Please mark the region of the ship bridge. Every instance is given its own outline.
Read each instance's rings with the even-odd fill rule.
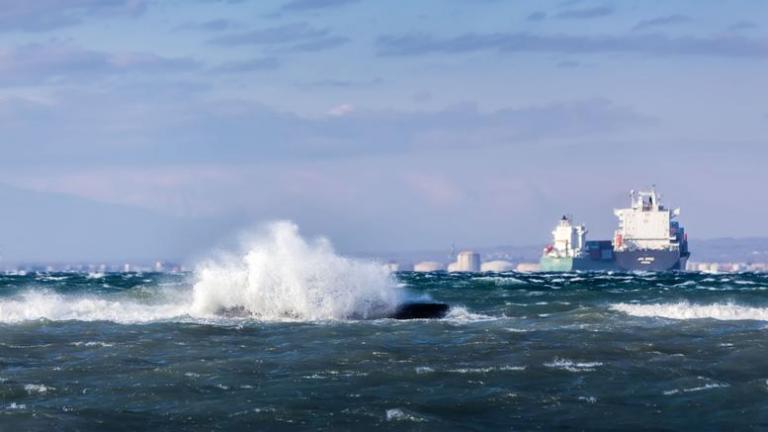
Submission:
[[[571,217],[564,215],[560,220],[556,228],[552,231],[553,243],[545,250],[545,254],[558,257],[576,257],[581,255],[585,245],[585,239],[587,232],[585,225],[574,225]]]
[[[617,209],[613,211],[619,220],[619,225],[614,237],[614,249],[621,250],[650,249],[650,250],[673,249],[679,247],[679,239],[677,233],[677,223],[672,220],[681,213],[679,209],[670,210],[661,203],[661,195],[653,188],[649,191],[630,191],[631,204],[630,208]]]

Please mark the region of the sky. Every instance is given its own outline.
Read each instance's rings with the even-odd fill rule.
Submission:
[[[692,238],[768,236],[768,169],[768,3],[755,0],[528,0],[0,0],[0,255],[4,261],[115,260],[194,257],[243,232],[271,220],[292,219],[307,236],[326,235],[342,253],[359,253],[547,243],[557,218],[565,212],[587,225],[592,239],[609,238],[617,222],[611,210],[628,204],[628,192],[655,184],[669,205],[682,208],[681,220]]]

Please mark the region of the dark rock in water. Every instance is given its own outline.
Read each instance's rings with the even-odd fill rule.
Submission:
[[[449,309],[449,305],[441,303],[407,303],[400,306],[391,318],[403,320],[412,319],[434,319],[443,318],[447,313]]]

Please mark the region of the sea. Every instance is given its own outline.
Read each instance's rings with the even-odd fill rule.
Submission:
[[[0,275],[0,431],[17,431],[454,430],[768,430],[768,275],[752,273],[726,274],[678,273],[389,273],[378,263],[339,256],[327,240],[304,240],[292,226],[281,226],[240,253],[223,254],[187,273],[8,273]],[[451,309],[443,319],[398,320],[386,317],[401,304],[414,301],[448,303]]]

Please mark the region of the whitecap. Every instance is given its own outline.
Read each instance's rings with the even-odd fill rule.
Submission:
[[[546,367],[564,370],[575,373],[582,372],[590,372],[595,371],[595,368],[603,366],[603,362],[579,362],[563,358],[555,358],[554,360],[543,364]]]
[[[61,281],[69,279],[69,276],[59,276],[45,275],[41,275],[36,278],[37,280],[42,281],[48,282],[49,281]]]
[[[115,345],[113,344],[104,342],[94,341],[82,342],[84,341],[77,341],[70,344],[74,346],[96,347],[112,347]]]
[[[752,281],[746,280],[738,280],[734,281],[734,283],[740,285],[756,285],[756,283]]]
[[[422,422],[426,421],[426,419],[413,413],[407,412],[399,408],[394,408],[392,409],[388,409],[385,413],[387,421],[403,421]]]
[[[451,369],[446,372],[452,373],[467,374],[483,374],[491,372],[504,371],[522,371],[526,369],[526,366],[522,366],[504,365],[506,366],[494,367],[470,368],[463,368]]]
[[[443,319],[459,323],[464,323],[488,321],[498,320],[500,318],[497,317],[481,314],[471,312],[464,307],[460,306],[452,306],[449,311]]]
[[[683,393],[689,393],[717,389],[730,387],[730,385],[725,383],[708,383],[703,385],[689,388],[677,389],[673,389],[664,391],[661,393],[667,396]]]
[[[610,309],[639,317],[657,317],[680,320],[703,319],[728,320],[749,320],[768,321],[768,308],[764,307],[743,306],[732,303],[693,304],[686,301],[672,303],[638,304],[620,303],[610,305]]]
[[[34,394],[44,394],[55,389],[54,387],[50,387],[42,384],[27,384],[23,386],[26,392],[31,395]]]
[[[481,276],[472,278],[472,280],[481,281],[493,282],[497,286],[526,284],[527,282],[523,280],[512,277],[494,276]]]

